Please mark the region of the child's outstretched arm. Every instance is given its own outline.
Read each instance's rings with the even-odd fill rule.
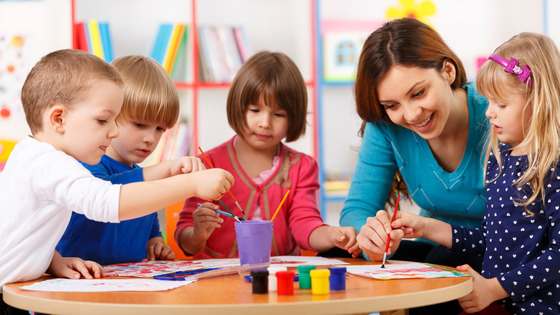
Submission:
[[[403,231],[403,238],[415,238],[422,237],[433,241],[450,249],[452,245],[452,229],[450,224],[436,219],[424,217],[403,211],[399,211],[395,220],[391,225],[393,229]],[[390,237],[394,237],[392,233]]]
[[[80,258],[74,257],[62,257],[56,250],[55,252],[50,265],[46,272],[50,274],[59,277],[63,277],[73,279],[78,279],[82,276],[87,279],[90,279],[104,277],[104,272],[102,267],[98,263],[91,261],[85,261]]]
[[[143,172],[144,180],[148,181],[151,180],[156,180],[165,178],[181,174],[186,174],[204,170],[206,169],[203,163],[196,157],[186,156],[173,160],[163,161],[157,164],[147,167],[143,168]]]
[[[193,255],[201,251],[204,247],[208,239],[216,228],[219,228],[224,221],[216,212],[219,208],[217,205],[207,202],[200,206],[192,213],[193,219],[193,226],[188,226],[180,233],[179,243],[180,247],[187,253]]]
[[[139,182],[132,183],[121,186],[119,205],[119,220],[127,220],[143,216],[152,213],[169,205],[186,199],[195,196],[208,200],[218,200],[230,189],[234,182],[232,174],[222,169],[215,168],[188,174],[183,174],[159,180]]]
[[[354,227],[336,227],[324,225],[313,230],[309,237],[309,243],[314,250],[320,252],[326,251],[336,246],[347,251],[351,254],[353,258],[358,257],[361,252],[357,242],[356,243],[357,232]]]
[[[175,254],[169,245],[165,244],[163,237],[158,236],[152,238],[148,240],[147,245],[147,260],[153,261],[154,260],[175,260]]]

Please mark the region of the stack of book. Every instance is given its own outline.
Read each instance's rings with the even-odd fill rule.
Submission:
[[[77,48],[92,53],[106,61],[110,62],[114,59],[113,48],[109,28],[109,24],[106,22],[99,22],[94,19],[76,23],[76,34],[77,38],[76,42],[78,46]]]
[[[251,56],[252,52],[247,40],[247,37],[243,28],[239,27],[213,26],[198,26],[198,41],[201,69],[200,73],[202,81],[206,82],[223,83],[228,83],[232,81],[235,75],[243,63]]]
[[[182,53],[186,44],[188,27],[184,24],[166,24],[168,23],[160,25],[153,48],[151,53],[151,57],[163,66],[163,67],[172,78],[175,73],[177,62]]]

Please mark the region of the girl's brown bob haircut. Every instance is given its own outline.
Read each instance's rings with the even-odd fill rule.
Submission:
[[[288,128],[286,138],[286,142],[295,141],[305,133],[307,109],[307,89],[303,78],[295,63],[285,54],[278,52],[261,51],[254,55],[245,62],[238,72],[232,83],[227,100],[227,113],[229,125],[240,136],[247,125],[246,118],[247,107],[252,104],[258,104],[260,96],[264,94],[265,105],[275,107],[286,111],[288,120]]]

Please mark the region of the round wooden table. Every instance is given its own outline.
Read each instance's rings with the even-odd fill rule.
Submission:
[[[193,283],[173,290],[153,292],[46,292],[23,290],[19,287],[51,278],[47,276],[34,281],[9,284],[5,285],[3,290],[4,300],[12,306],[37,312],[54,314],[220,314],[351,314],[402,309],[435,304],[456,299],[472,291],[472,277],[395,280],[378,280],[352,275],[347,276],[346,291],[332,291],[327,295],[313,295],[310,290],[300,290],[296,284],[293,296],[278,296],[275,291],[267,294],[252,294],[252,284],[239,275],[231,275],[198,280]],[[357,265],[374,264],[360,259],[340,259]],[[318,266],[318,268],[326,268],[329,266]]]

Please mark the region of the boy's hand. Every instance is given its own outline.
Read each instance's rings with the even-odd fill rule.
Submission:
[[[192,175],[196,175],[196,189],[195,196],[196,196],[202,199],[211,200],[219,200],[225,194],[229,191],[234,182],[234,178],[232,174],[225,170],[217,168],[214,168],[192,174]]]
[[[161,242],[155,242],[152,244],[148,244],[147,249],[147,260],[151,261],[158,260],[174,260],[175,258],[175,254],[172,250],[170,246],[165,244]]]
[[[194,242],[198,243],[202,243],[206,242],[216,228],[220,228],[224,221],[215,210],[219,210],[218,206],[212,203],[207,202],[200,206],[193,212],[193,233],[192,237]]]
[[[80,258],[74,257],[63,257],[56,252],[47,271],[49,273],[58,277],[63,277],[71,279],[78,279],[82,276],[87,279],[100,278],[105,276],[103,269],[98,263],[91,261],[85,261]]]
[[[204,165],[199,158],[195,157],[188,156],[182,157],[177,159],[172,162],[170,169],[170,173],[172,177],[179,174],[184,174],[196,172],[206,169]]]
[[[359,256],[361,252],[356,239],[358,234],[354,227],[332,227],[331,233],[329,233],[332,241],[335,246],[345,250],[352,255],[353,259]]]
[[[497,278],[487,279],[482,276],[468,265],[457,266],[457,270],[470,274],[473,278],[473,289],[470,293],[463,297],[457,300],[466,313],[472,313],[477,312],[485,308],[495,301],[508,297],[508,295],[499,282]]]

